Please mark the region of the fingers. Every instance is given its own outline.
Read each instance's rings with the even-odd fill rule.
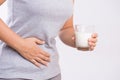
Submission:
[[[39,52],[36,56],[35,60],[40,64],[42,64],[46,66],[47,66],[48,62],[50,62],[50,54],[49,54],[38,47],[38,52]],[[45,42],[36,38],[35,37],[35,42],[38,44],[44,44]]]
[[[48,62],[50,62],[50,54],[49,54],[46,52],[40,49],[38,50],[40,50],[38,54],[36,55],[35,60],[39,63],[43,64],[43,65],[47,66]]]
[[[38,51],[44,55],[44,56],[49,57],[50,57],[50,54],[49,54],[38,47]],[[31,38],[35,40],[33,41],[38,44],[44,44],[45,42],[45,41],[40,40],[36,38]]]
[[[91,38],[87,40],[90,42],[96,43],[97,41],[97,39],[95,38]]]
[[[50,62],[50,57],[47,57],[41,54],[39,54],[38,57],[45,61]]]
[[[28,41],[35,42],[37,44],[44,44],[45,42],[45,41],[32,37],[28,38],[26,38],[24,39]]]
[[[37,61],[40,65],[40,63],[46,66],[48,65],[48,62],[43,60],[43,59],[37,57],[37,58],[34,59]]]
[[[32,60],[32,63],[36,65],[38,67],[40,67],[40,64],[42,64],[46,66],[47,66],[48,62],[50,62],[50,55],[39,48],[37,53],[34,55],[33,53],[34,57],[31,57],[35,60]]]
[[[96,47],[96,43],[89,42],[88,44],[91,46]]]
[[[90,47],[89,49],[92,51],[92,49],[93,51],[96,46],[97,40],[97,35],[98,37],[97,33],[93,33],[95,34],[92,34],[91,38],[88,39],[88,43]]]
[[[95,50],[94,49],[94,47],[92,46],[88,49],[91,51]]]
[[[28,43],[26,45],[26,49],[28,50],[22,51],[21,50],[21,55],[26,59],[34,64],[35,66],[40,67],[41,63],[42,64],[47,66],[48,62],[50,62],[50,54],[42,50],[37,44],[44,44],[45,42],[36,38],[32,37],[34,38],[27,38],[23,39],[27,42],[24,43]]]
[[[42,64],[46,66],[47,66],[48,62],[50,62],[50,57],[47,57],[41,54],[37,55],[36,57],[33,57],[35,58],[30,61],[38,67],[40,67],[40,64]]]
[[[40,67],[40,63],[38,63],[35,59],[31,59],[33,60],[30,60],[35,66]]]
[[[44,44],[46,42],[39,39],[35,38],[35,42],[38,44]]]
[[[49,56],[51,55],[46,52],[42,50],[41,51],[41,52],[44,56],[49,57],[51,57]]]
[[[96,43],[97,41],[97,35],[98,37],[97,33],[93,33],[95,34],[92,34],[91,38],[88,39],[89,43],[90,42]]]
[[[30,60],[32,63],[38,67],[42,66],[39,64],[42,64],[46,66],[48,65],[48,62],[50,62],[50,58],[48,58],[42,55],[40,55],[35,57],[31,60]]]
[[[97,38],[98,36],[98,34],[97,33],[93,33],[92,36],[93,38]]]

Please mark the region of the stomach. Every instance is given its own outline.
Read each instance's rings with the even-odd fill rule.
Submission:
[[[40,48],[41,48],[46,51],[51,55],[51,62],[47,65],[49,66],[45,66],[41,64],[41,67],[39,68],[34,65],[34,64],[27,60],[18,53],[17,51],[6,45],[6,46],[4,45],[1,50],[0,55],[1,53],[0,60],[0,66],[1,64],[0,69],[0,74],[11,72],[15,72],[16,71],[21,72],[21,73],[25,71],[26,73],[37,72],[43,71],[49,69],[49,67],[54,66],[52,65],[53,63],[55,67],[55,64],[58,65],[58,54],[57,50],[49,48],[46,48],[45,45],[40,46]]]

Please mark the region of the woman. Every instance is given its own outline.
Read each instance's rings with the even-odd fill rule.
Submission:
[[[1,53],[0,60],[0,80],[61,80],[61,76],[58,61],[58,53],[56,47],[55,41],[55,37],[59,34],[60,38],[65,44],[75,48],[74,34],[73,23],[72,12],[73,4],[72,0],[53,0],[52,2],[49,0],[36,0],[38,1],[32,0],[8,0],[8,9],[9,17],[7,22],[7,26],[0,18],[0,41],[1,39],[0,48],[0,55]],[[89,40],[90,50],[93,50],[96,44],[97,38],[97,34],[94,33],[90,39]],[[5,0],[0,0],[1,5]]]

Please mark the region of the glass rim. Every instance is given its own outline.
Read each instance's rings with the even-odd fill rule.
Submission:
[[[77,27],[78,26],[85,27],[89,27],[90,26],[95,27],[95,25],[93,24],[76,24],[73,26]]]
[[[75,27],[75,31],[80,32],[78,31],[84,32],[85,31],[89,32],[90,29],[91,32],[95,32],[95,25],[93,24],[76,24]]]

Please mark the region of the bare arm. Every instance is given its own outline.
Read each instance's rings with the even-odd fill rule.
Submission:
[[[62,42],[69,46],[70,46],[75,48],[75,42],[76,41],[72,40],[72,38],[74,35],[73,21],[73,15],[71,18],[67,20],[60,32],[59,35],[60,38]],[[74,4],[74,0],[73,0],[73,4]]]
[[[6,43],[11,46],[11,47],[15,49],[19,49],[20,45],[22,48],[23,40],[23,39],[9,28],[0,18],[0,40],[4,41]]]
[[[0,20],[0,40],[4,41],[6,43],[12,47],[12,48],[17,49],[21,46],[22,46],[23,42],[23,39],[9,28],[2,20],[1,18]],[[0,5],[1,5],[7,0],[0,0]]]
[[[0,40],[4,41],[5,42],[9,45],[15,49],[18,49],[18,47],[22,46],[23,40],[23,39],[9,28],[2,20],[1,18],[0,20]],[[2,3],[3,3],[7,0],[0,0],[0,5],[2,5]]]
[[[75,45],[75,33],[73,25],[73,17],[71,17],[71,18],[67,20],[65,24],[61,30],[59,34],[59,36],[63,43],[64,43],[69,46],[76,48]],[[88,42],[89,42],[90,47],[90,51],[91,50],[93,50],[96,45],[97,39],[97,34],[95,33],[93,33],[91,37]],[[89,50],[89,49],[78,48],[79,50],[83,50],[84,51]]]
[[[73,39],[72,41],[72,38],[74,35],[73,20],[73,17],[72,17],[67,21],[66,21],[65,25],[64,25],[59,34],[59,36],[63,43],[66,43],[64,44],[68,45],[72,47],[75,47],[75,43]]]
[[[1,5],[7,0],[0,0],[0,5]]]
[[[0,19],[0,40],[1,40],[11,47],[13,49],[14,49],[22,56],[27,60],[31,62],[35,65],[39,67],[40,67],[40,63],[44,65],[47,65],[50,60],[50,56],[49,53],[46,52],[41,49],[40,49],[38,45],[40,45],[44,44],[44,42],[36,38],[30,37],[32,38],[24,38],[24,39],[14,32],[4,23],[2,19]],[[6,1],[4,0],[0,0],[0,5]]]

